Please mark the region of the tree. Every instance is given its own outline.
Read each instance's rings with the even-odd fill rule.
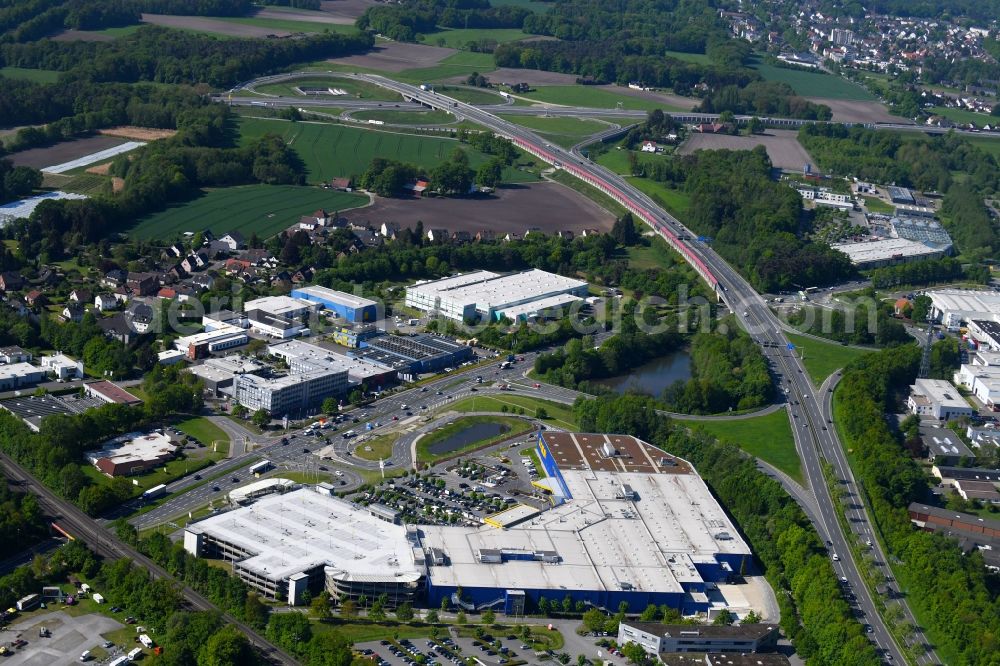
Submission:
[[[310,622],[303,613],[296,612],[274,613],[269,619],[265,634],[269,640],[291,651],[297,651],[300,643],[307,643],[312,635]]]
[[[256,656],[246,636],[235,627],[230,625],[224,627],[210,637],[199,654],[198,663],[204,666],[240,666],[244,664],[254,664],[258,663]]]
[[[331,602],[329,592],[323,591],[312,599],[310,606],[310,611],[313,617],[322,620],[329,619],[332,615]]]
[[[535,411],[535,415],[537,419],[547,419],[549,416],[546,409],[543,407],[538,407]]]
[[[247,623],[256,628],[263,629],[268,623],[270,611],[270,607],[262,602],[259,595],[255,592],[248,593],[244,602],[243,612],[243,616]]]
[[[582,621],[587,630],[593,633],[601,631],[606,619],[603,613],[597,609],[592,607],[583,614]]]
[[[248,411],[246,407],[238,403],[235,403],[232,408],[232,415],[237,418],[245,418]]]
[[[262,429],[264,429],[270,422],[270,416],[266,409],[261,408],[254,412],[251,418],[252,423]]]
[[[540,614],[544,616],[548,616],[550,612],[550,603],[548,599],[544,596],[540,596],[537,602],[538,609]]]
[[[713,625],[722,626],[731,625],[737,618],[727,609],[722,609],[713,621]]]
[[[329,397],[331,398],[327,398],[323,401],[321,409],[326,414],[336,414],[339,410],[338,402],[335,398]]]
[[[382,622],[386,619],[386,615],[383,603],[381,599],[376,599],[372,606],[368,612],[368,618],[376,622]]]
[[[444,596],[441,600],[440,607],[441,612],[447,612],[450,607],[450,603],[448,597]]]
[[[752,116],[748,123],[747,129],[749,134],[761,134],[764,130],[764,126],[762,121],[757,116]]]
[[[411,604],[407,603],[398,605],[394,613],[397,620],[404,623],[409,622],[413,619],[414,613]]]
[[[494,612],[490,609],[486,609],[481,616],[481,621],[483,625],[490,626],[494,625],[496,621],[496,616]]]
[[[352,600],[346,600],[340,604],[340,616],[344,618],[352,618],[357,616],[357,604]]]
[[[621,649],[622,654],[630,663],[638,665],[646,662],[647,654],[643,647],[629,640]]]
[[[495,188],[500,184],[504,166],[504,162],[498,157],[494,157],[481,165],[477,171],[475,182],[479,185],[485,187]]]
[[[638,233],[635,224],[633,216],[627,212],[622,217],[617,218],[610,233],[611,237],[623,246],[628,247],[636,244],[641,238]]]
[[[649,604],[642,612],[640,615],[640,620],[644,622],[655,622],[659,617],[659,608],[653,604]]]
[[[455,621],[457,625],[464,625],[467,623],[467,619],[466,615],[463,611],[459,610],[456,615],[456,619]]]
[[[760,615],[754,610],[750,610],[741,621],[741,624],[753,624],[760,623],[762,619]]]
[[[439,623],[440,619],[438,611],[435,609],[429,609],[425,615],[425,620],[427,623],[434,624]]]

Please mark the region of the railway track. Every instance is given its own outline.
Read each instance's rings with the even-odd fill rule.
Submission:
[[[98,555],[110,558],[128,558],[148,571],[156,579],[177,580],[169,572],[133,547],[120,540],[75,506],[58,496],[7,455],[0,452],[0,468],[6,477],[37,496],[42,507],[55,521],[60,530],[72,538],[81,540]],[[299,664],[297,660],[237,618],[219,608],[200,593],[178,581],[179,590],[189,606],[196,611],[219,610],[225,622],[236,627],[247,636],[254,648],[259,651],[270,664],[293,666]]]

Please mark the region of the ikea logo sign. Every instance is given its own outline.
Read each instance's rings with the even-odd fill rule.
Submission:
[[[539,438],[538,447],[539,453],[542,458],[547,458],[547,448],[545,445],[544,441]]]

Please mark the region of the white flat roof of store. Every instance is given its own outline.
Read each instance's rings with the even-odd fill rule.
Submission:
[[[0,364],[0,377],[5,379],[12,378],[28,377],[40,373],[45,375],[45,370],[25,362],[20,362],[11,364]]]
[[[415,562],[411,546],[406,537],[405,528],[373,517],[364,508],[316,491],[312,488],[304,488],[287,493],[263,497],[249,506],[213,516],[188,526],[186,530],[193,533],[202,533],[257,554],[240,562],[241,567],[273,580],[283,580],[295,574],[324,565],[381,580],[394,580],[401,576],[417,578],[422,572]]]
[[[277,477],[262,479],[244,485],[229,492],[229,500],[234,503],[241,503],[248,499],[252,498],[258,493],[272,489],[278,492],[278,489],[287,490],[295,485],[295,481],[289,479]]]
[[[292,340],[287,342],[269,345],[268,354],[282,357],[289,362],[293,359],[308,363],[318,368],[329,368],[335,371],[347,370],[349,377],[353,379],[362,380],[374,376],[382,375],[393,370],[388,366],[365,359],[356,358],[335,352],[320,346],[297,340]]]
[[[939,249],[931,248],[921,243],[901,238],[892,238],[873,241],[843,244],[832,244],[831,248],[842,252],[848,256],[852,263],[861,264],[890,259],[896,256],[916,256],[940,253]]]
[[[499,277],[499,274],[484,270],[482,271],[475,271],[430,281],[418,282],[406,289],[410,290],[419,291],[429,295],[439,295],[443,292],[455,289],[472,284]]]
[[[491,527],[461,527],[421,526],[424,546],[441,548],[448,555],[451,565],[430,567],[428,571],[435,585],[494,586],[501,588],[541,588],[575,590],[621,590],[624,582],[637,591],[681,592],[681,582],[702,580],[694,562],[715,562],[715,554],[751,554],[750,549],[697,473],[677,474],[631,473],[560,469],[572,499],[521,524],[502,530]],[[483,564],[476,555],[482,549],[540,551],[555,551],[560,557],[558,565],[530,560],[508,560],[500,564]],[[630,485],[640,498],[634,502],[617,498],[621,485]]]
[[[968,402],[964,399],[952,383],[946,380],[918,378],[910,390],[916,395],[921,395],[938,404],[954,408],[972,409]]]
[[[932,301],[933,305],[937,310],[951,312],[978,313],[995,315],[1000,314],[1000,293],[991,291],[976,290],[943,289],[926,292]]]
[[[171,455],[178,449],[178,444],[162,432],[154,432],[146,434],[134,432],[113,439],[106,443],[101,449],[87,452],[86,457],[92,464],[103,458],[108,458],[118,464],[129,461],[137,461],[154,460],[166,455]]]
[[[297,287],[292,290],[292,293],[304,293],[316,298],[328,300],[348,306],[356,308],[377,305],[376,301],[357,296],[344,292],[317,285]]]
[[[244,329],[227,324],[220,324],[219,327],[212,330],[178,338],[173,341],[176,348],[182,351],[186,351],[189,345],[197,345],[209,342],[235,334],[246,334]]]
[[[488,271],[478,271],[424,283],[418,283],[408,288],[410,291],[422,293],[429,299],[441,298],[465,305],[475,305],[477,310],[502,309],[504,305],[521,303],[532,299],[537,300],[561,293],[588,287],[586,282],[536,269],[502,276]]]
[[[249,301],[244,304],[244,311],[248,312],[255,309],[277,316],[287,316],[296,314],[304,310],[314,310],[319,308],[321,304],[287,296],[268,296]]]

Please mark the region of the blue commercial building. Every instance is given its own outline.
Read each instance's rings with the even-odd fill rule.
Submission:
[[[290,297],[321,304],[324,308],[349,322],[355,323],[374,322],[379,318],[378,305],[376,301],[320,286],[315,285],[295,288],[291,292]]]
[[[419,526],[421,542],[427,556],[426,601],[433,608],[446,599],[469,610],[495,609],[513,615],[537,607],[540,599],[561,603],[565,600],[615,612],[622,601],[637,610],[651,604],[672,606],[686,615],[709,610],[708,587],[742,574],[753,555],[733,523],[689,463],[630,436],[539,431],[535,452],[540,468],[533,484],[548,495],[550,506],[547,511],[521,504],[487,519],[486,527]]]

